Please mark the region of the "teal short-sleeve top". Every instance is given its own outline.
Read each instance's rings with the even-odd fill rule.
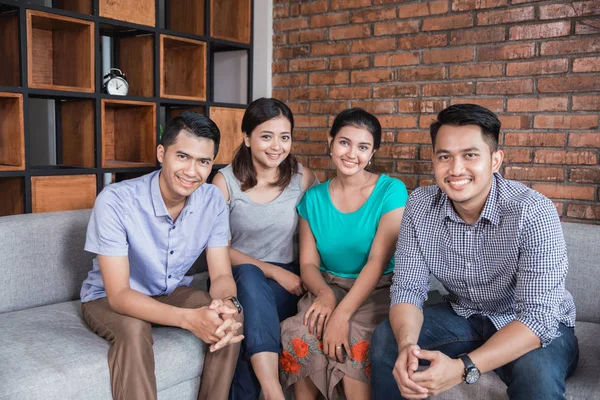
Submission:
[[[372,246],[381,217],[388,212],[405,206],[408,196],[406,188],[402,181],[381,174],[368,200],[356,212],[344,213],[336,208],[331,199],[329,191],[330,180],[316,186],[307,191],[297,207],[299,216],[307,221],[312,231],[321,260],[320,270],[345,278],[356,278],[366,263]],[[392,256],[389,262],[384,274],[393,273],[394,265]]]

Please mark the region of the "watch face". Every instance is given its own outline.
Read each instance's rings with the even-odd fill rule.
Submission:
[[[126,96],[128,92],[128,85],[126,81],[119,77],[115,77],[110,79],[107,83],[106,87],[108,94],[115,95]]]
[[[473,384],[477,382],[479,380],[480,376],[480,371],[475,367],[471,367],[473,368],[469,368],[465,377],[465,382],[468,384]]]

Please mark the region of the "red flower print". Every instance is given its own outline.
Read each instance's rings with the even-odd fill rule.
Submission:
[[[307,356],[309,352],[308,344],[306,342],[299,338],[294,338],[291,342],[291,344],[297,357],[302,358]]]
[[[369,343],[365,340],[363,339],[355,344],[355,345],[351,347],[352,356],[354,360],[363,362],[367,360],[369,348]]]
[[[301,365],[296,361],[292,355],[292,354],[287,351],[283,351],[282,355],[280,357],[280,363],[283,370],[290,373],[297,375],[301,369]]]

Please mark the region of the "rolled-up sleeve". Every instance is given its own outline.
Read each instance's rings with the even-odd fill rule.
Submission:
[[[105,256],[127,256],[129,248],[127,233],[123,220],[126,216],[117,194],[108,187],[96,199],[87,229],[85,247],[86,251]]]
[[[401,303],[410,303],[421,309],[427,297],[429,289],[429,269],[426,263],[419,244],[415,228],[412,202],[410,196],[402,219],[401,227],[399,235],[394,258],[395,264],[394,271],[393,282],[390,292],[392,306]]]
[[[565,292],[565,283],[568,267],[567,250],[559,218],[552,202],[545,198],[526,214],[532,217],[524,222],[523,233],[520,239],[520,247],[516,289],[515,288],[516,310],[516,319],[533,331],[540,339],[544,347],[559,335],[558,329],[559,321],[559,308]]]
[[[230,239],[229,211],[224,199],[220,196],[216,196],[217,200],[215,209],[216,215],[207,244],[207,248],[227,247]]]

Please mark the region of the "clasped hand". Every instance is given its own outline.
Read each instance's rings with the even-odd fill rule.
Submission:
[[[236,322],[234,316],[238,311],[224,304],[222,300],[213,300],[209,306],[201,307],[197,309],[190,309],[191,316],[188,320],[185,328],[189,330],[206,343],[210,344],[210,351],[213,352],[222,348],[229,344],[237,343],[244,339],[244,335],[235,335],[243,323]]]
[[[421,350],[417,345],[413,344],[404,347],[400,352],[394,367],[393,374],[403,397],[407,399],[423,399],[428,397],[437,395],[448,390],[461,382],[464,369],[462,361],[450,358],[440,351]],[[431,361],[428,368],[421,371],[417,371],[419,364],[419,359]]]

